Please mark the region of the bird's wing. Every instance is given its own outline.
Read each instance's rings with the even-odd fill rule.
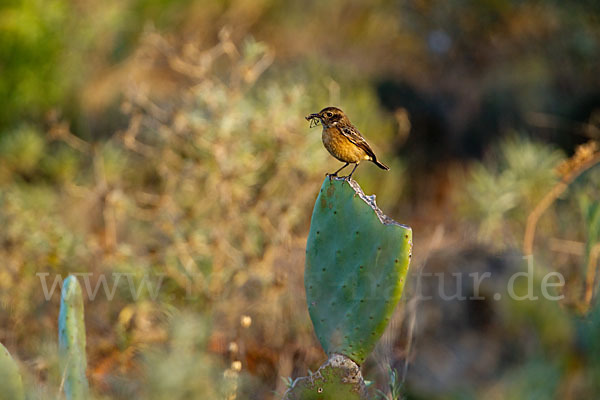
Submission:
[[[339,131],[351,142],[365,151],[371,158],[376,159],[376,157],[373,151],[369,145],[357,129],[353,126],[346,126],[342,127],[338,127]]]

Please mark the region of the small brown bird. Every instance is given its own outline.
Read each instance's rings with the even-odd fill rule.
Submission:
[[[322,140],[325,147],[335,158],[346,164],[329,176],[336,176],[343,169],[353,162],[355,165],[348,177],[349,180],[362,160],[371,161],[383,170],[389,170],[389,167],[379,161],[369,145],[358,130],[350,121],[341,109],[334,107],[326,107],[318,113],[314,113],[307,116],[306,119],[311,122],[311,127],[317,125],[319,121],[323,127],[322,134]]]

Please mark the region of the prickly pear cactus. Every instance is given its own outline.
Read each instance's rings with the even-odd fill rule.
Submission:
[[[372,350],[384,331],[395,307],[401,296],[411,256],[412,230],[386,217],[376,205],[374,196],[366,196],[355,181],[338,178],[326,178],[322,186],[313,211],[306,252],[305,285],[309,311],[317,337],[327,354],[339,353],[348,357],[360,365]]]
[[[24,395],[22,379],[17,365],[5,347],[0,342],[0,400],[20,400],[24,399]]]
[[[68,400],[76,400],[87,399],[89,396],[89,388],[86,373],[87,364],[86,351],[86,335],[85,330],[82,291],[76,277],[71,275],[64,280],[62,289],[59,319],[59,350],[61,370],[64,375],[64,391]]]
[[[361,400],[366,398],[367,394],[367,390],[359,366],[347,357],[339,354],[334,354],[329,359],[318,371],[308,377],[297,378],[284,396],[283,400]]]

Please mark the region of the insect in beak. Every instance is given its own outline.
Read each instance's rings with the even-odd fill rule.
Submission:
[[[320,123],[320,118],[319,114],[317,114],[313,113],[305,117],[306,119],[306,120],[310,121],[309,128],[311,128],[319,125]]]

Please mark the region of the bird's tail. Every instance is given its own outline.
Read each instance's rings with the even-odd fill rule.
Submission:
[[[376,159],[375,158],[371,160],[374,163],[380,168],[385,170],[389,170],[390,168]]]

